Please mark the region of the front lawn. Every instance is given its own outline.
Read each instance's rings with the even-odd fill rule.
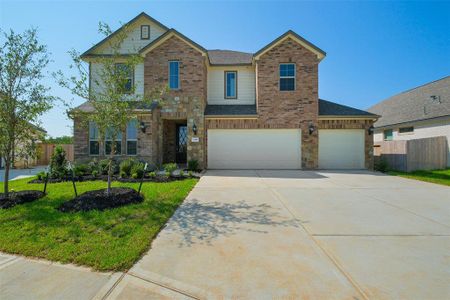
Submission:
[[[392,175],[397,176],[424,181],[438,184],[450,186],[450,169],[446,169],[444,170],[419,171],[414,171],[409,173],[396,171],[389,171],[388,174]]]
[[[144,183],[142,189],[145,198],[144,202],[108,210],[72,213],[64,213],[55,209],[62,203],[73,198],[74,194],[71,182],[55,183],[47,185],[47,196],[34,202],[18,205],[9,209],[0,209],[0,251],[19,254],[67,263],[71,263],[89,266],[99,270],[113,270],[122,271],[130,268],[149,247],[152,240],[182,202],[197,182],[197,179],[188,179],[181,181],[175,181],[167,183]],[[29,178],[10,182],[10,187],[16,191],[28,189],[37,189],[42,190],[43,184],[28,184]],[[94,189],[106,188],[106,183],[102,181],[77,182],[78,194]],[[114,182],[113,186],[138,188],[138,183],[122,183]],[[1,185],[0,192],[3,192],[3,185]]]

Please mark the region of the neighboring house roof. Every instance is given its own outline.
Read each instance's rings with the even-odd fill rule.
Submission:
[[[92,55],[92,52],[102,45],[115,36],[123,29],[132,24],[142,17],[144,17],[151,21],[151,22],[155,23],[162,28],[166,30],[170,29],[164,25],[144,12],[141,12],[141,13],[125,24],[108,36],[106,37],[98,43],[93,46],[82,54],[81,57],[86,57]]]
[[[252,65],[253,54],[251,53],[242,52],[229,50],[208,50],[209,61],[211,65]]]
[[[321,60],[326,56],[326,52],[322,50],[299,35],[293,31],[291,30],[290,30],[285,33],[274,40],[272,42],[265,46],[254,54],[254,59],[258,59],[265,53],[285,40],[289,38],[290,38],[297,42],[309,50],[316,54],[319,60]]]
[[[256,116],[257,114],[256,105],[207,105],[205,109],[205,116]]]
[[[176,30],[172,28],[154,40],[144,47],[139,51],[139,54],[144,55],[158,46],[173,36],[177,36],[178,37],[199,51],[206,54],[207,50],[200,45],[190,39]]]
[[[43,133],[47,133],[47,131],[41,127],[34,124],[28,122],[31,128],[32,128],[37,131],[39,131]]]
[[[366,111],[354,108],[336,103],[321,99],[319,99],[319,116],[367,116],[378,117],[377,115]]]
[[[366,117],[377,118],[378,116],[369,112],[350,107],[325,100],[319,98],[319,116],[347,117]],[[257,115],[256,105],[207,105],[205,111],[205,116],[248,116]]]
[[[383,116],[375,123],[375,127],[385,127],[390,125],[448,116],[450,115],[450,75],[443,78],[406,91],[391,97],[369,108],[368,111]]]

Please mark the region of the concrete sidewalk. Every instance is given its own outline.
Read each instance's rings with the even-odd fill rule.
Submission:
[[[36,167],[28,169],[14,169],[10,170],[10,172],[9,176],[10,180],[15,180],[23,178],[31,177],[35,175],[41,171],[45,171],[46,166],[36,166]],[[4,182],[4,174],[5,170],[4,169],[0,169],[0,182]]]

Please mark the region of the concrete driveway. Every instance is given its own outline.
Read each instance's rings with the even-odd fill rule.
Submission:
[[[9,179],[12,180],[20,179],[34,176],[38,173],[45,170],[46,166],[37,166],[32,168],[26,169],[12,169],[10,170]],[[4,182],[4,175],[5,171],[4,169],[0,169],[0,182]]]
[[[117,299],[142,298],[146,296],[177,298],[236,298],[259,299],[269,298],[336,299],[450,299],[450,189],[442,186],[368,172],[252,171],[208,171],[154,242],[150,251],[123,278],[108,297]]]

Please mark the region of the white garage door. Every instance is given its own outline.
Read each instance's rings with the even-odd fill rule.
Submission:
[[[364,143],[365,134],[364,130],[356,129],[347,130],[343,129],[337,129],[333,130],[319,130],[319,168],[324,169],[364,169],[365,166]]]
[[[242,129],[230,130],[214,129],[208,131],[208,154],[208,169],[301,169],[301,131],[296,129]]]

